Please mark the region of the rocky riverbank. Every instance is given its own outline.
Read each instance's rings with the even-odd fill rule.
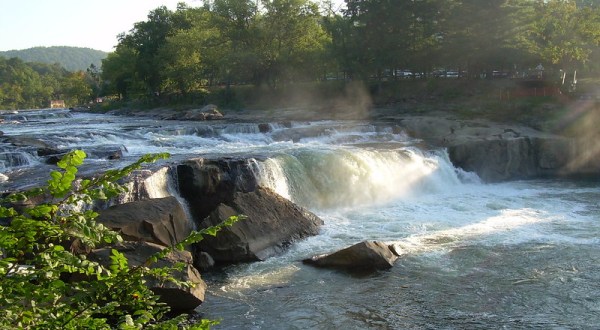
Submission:
[[[130,192],[108,204],[98,205],[101,214],[100,221],[120,232],[131,243],[119,248],[134,255],[165,246],[176,244],[194,228],[199,229],[218,223],[233,215],[243,214],[248,217],[214,238],[210,238],[197,245],[186,255],[173,257],[195,269],[207,270],[215,263],[229,263],[262,260],[280,252],[294,242],[319,233],[322,221],[312,213],[259,184],[252,163],[259,156],[249,153],[235,156],[210,155],[172,159],[169,164],[151,168],[135,174],[128,184]],[[600,166],[590,143],[595,135],[565,136],[540,131],[527,126],[493,122],[485,120],[462,119],[443,112],[417,113],[403,112],[396,109],[381,109],[355,108],[350,111],[340,108],[283,109],[270,111],[221,111],[213,106],[183,111],[159,109],[152,111],[120,111],[113,114],[150,118],[157,131],[161,129],[163,119],[181,122],[198,121],[209,121],[223,131],[226,125],[241,124],[254,135],[268,134],[273,141],[296,141],[306,137],[318,138],[329,131],[327,119],[356,124],[367,124],[397,136],[405,135],[421,140],[419,147],[426,150],[446,148],[450,159],[455,166],[476,173],[486,182],[536,178],[543,176],[584,175],[598,175]],[[51,164],[67,150],[49,144],[41,137],[9,135],[2,136],[2,143],[25,149]],[[118,160],[126,150],[117,145],[109,148],[93,147],[102,164]],[[185,291],[179,293],[188,297],[188,306],[172,305],[178,309],[192,309],[204,300],[203,290]],[[196,127],[191,137],[211,137],[218,131],[202,126],[205,132]],[[200,275],[191,270],[185,275],[194,282],[201,283]],[[295,126],[291,123],[303,122],[301,126]],[[326,121],[317,125],[312,121]],[[144,241],[148,244],[132,244]],[[105,252],[97,251],[99,257]],[[345,268],[353,266],[344,263]]]
[[[555,129],[551,132],[538,130],[529,126],[507,120],[501,123],[483,119],[463,119],[451,112],[441,111],[431,111],[424,113],[416,113],[410,109],[388,108],[372,108],[366,105],[355,107],[342,107],[342,105],[332,105],[328,107],[289,108],[264,111],[249,110],[231,111],[220,111],[213,104],[197,109],[180,110],[170,109],[141,110],[137,111],[127,110],[113,111],[116,115],[147,116],[164,120],[213,120],[238,123],[257,123],[260,132],[268,132],[271,124],[289,125],[293,121],[343,120],[389,124],[412,137],[421,139],[430,146],[447,148],[450,158],[454,165],[468,171],[475,172],[485,181],[490,182],[541,177],[564,176],[594,176],[600,174],[600,158],[590,154],[590,141],[597,137],[593,128],[600,120],[598,108],[595,104],[576,102],[570,104],[568,113],[577,113],[575,120],[572,114],[563,120],[562,127]],[[581,129],[570,127],[573,123],[581,126],[584,122],[586,127]],[[542,127],[548,118],[541,117],[538,122]]]

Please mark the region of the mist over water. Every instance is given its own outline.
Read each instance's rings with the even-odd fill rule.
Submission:
[[[206,317],[223,320],[220,329],[388,329],[593,328],[600,323],[600,186],[598,182],[540,180],[485,184],[474,175],[453,167],[444,149],[423,149],[420,142],[390,128],[393,123],[346,122],[292,122],[289,126],[270,122],[270,131],[263,134],[255,123],[240,124],[171,122],[93,115],[74,114],[63,117],[36,118],[2,126],[6,136],[21,134],[40,139],[59,148],[93,148],[113,146],[123,151],[124,162],[91,157],[91,162],[99,166],[118,166],[149,152],[171,152],[174,158],[237,156],[247,158],[261,184],[319,215],[325,222],[319,235],[295,243],[283,254],[261,262],[231,266],[218,273],[203,275],[209,286],[207,301],[197,310]],[[396,245],[403,253],[393,269],[372,274],[352,274],[312,268],[298,262],[303,258],[340,249],[363,240],[377,240]],[[5,184],[44,164],[33,150],[3,143],[0,172],[8,178]],[[174,194],[165,174],[160,171],[151,178],[152,197]]]

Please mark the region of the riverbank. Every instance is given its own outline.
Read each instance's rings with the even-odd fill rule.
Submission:
[[[399,81],[362,83],[337,81],[289,85],[275,90],[259,87],[245,86],[217,87],[208,91],[206,97],[200,98],[193,104],[183,103],[172,97],[156,98],[152,100],[109,103],[93,107],[90,111],[130,115],[150,116],[162,119],[182,118],[187,111],[203,108],[207,104],[215,104],[225,116],[225,120],[239,122],[254,122],[299,120],[303,121],[320,120],[377,120],[383,117],[410,115],[423,115],[440,116],[461,119],[484,119],[496,122],[524,125],[546,132],[559,133],[563,127],[561,120],[580,106],[581,101],[596,102],[599,83],[592,81],[580,84],[577,94],[560,94],[557,87],[530,87],[541,83],[536,81],[526,84],[522,81],[508,79],[486,80],[439,79],[408,79]]]

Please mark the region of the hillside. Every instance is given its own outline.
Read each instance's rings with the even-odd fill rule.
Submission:
[[[21,50],[0,51],[0,56],[8,58],[17,57],[26,62],[37,62],[53,64],[58,63],[67,70],[71,71],[86,70],[92,64],[100,68],[101,64],[101,60],[107,56],[106,52],[101,51],[88,48],[71,47],[65,46],[56,46],[52,47],[37,47]]]

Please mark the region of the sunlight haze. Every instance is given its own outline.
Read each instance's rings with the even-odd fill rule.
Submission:
[[[62,46],[85,47],[110,52],[117,43],[117,35],[130,30],[135,22],[144,21],[151,10],[164,5],[171,10],[175,10],[178,2],[184,2],[193,7],[203,4],[201,0],[115,0],[93,1],[69,0],[24,0],[20,1],[0,0],[2,10],[0,12],[0,51],[17,50],[41,46]],[[333,2],[341,6],[344,0],[338,0]]]
[[[163,5],[174,11],[181,0],[115,0],[93,1],[69,0],[25,0],[19,1],[1,0],[0,23],[0,51],[25,49],[40,46],[65,46],[84,47],[110,52],[117,43],[117,35],[130,30],[135,22],[144,21],[151,10]],[[197,6],[200,2],[195,0],[184,1],[191,6]]]

